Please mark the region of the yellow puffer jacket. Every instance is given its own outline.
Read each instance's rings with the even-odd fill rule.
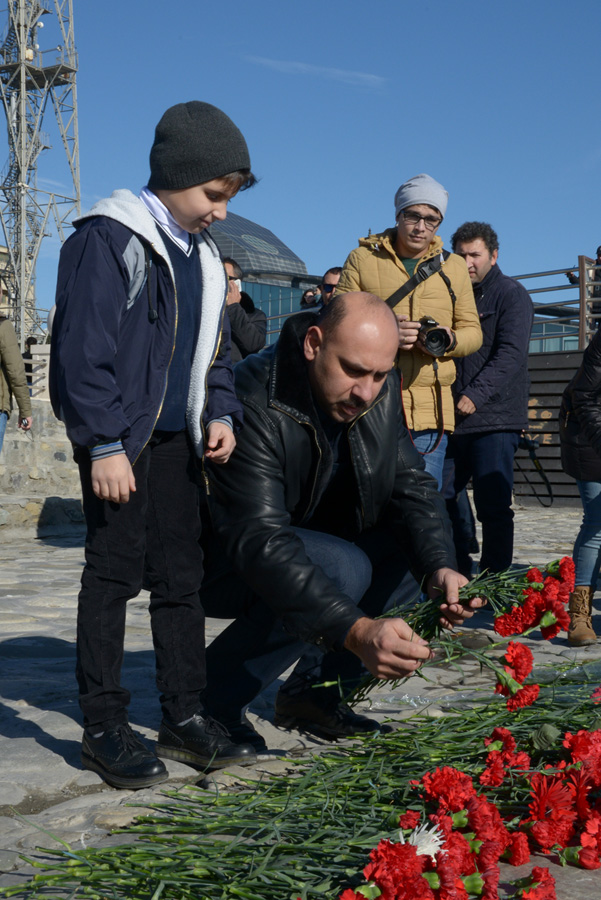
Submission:
[[[436,395],[436,378],[433,358],[419,349],[417,345],[410,351],[399,351],[397,363],[402,375],[403,397],[408,427],[416,431],[444,428],[448,432],[454,431],[454,407],[451,386],[455,379],[455,368],[452,358],[466,356],[478,350],[482,342],[482,335],[471,283],[464,259],[452,253],[442,267],[449,280],[457,299],[454,307],[447,287],[440,275],[436,273],[420,284],[394,308],[395,314],[406,314],[411,321],[417,321],[427,315],[435,319],[440,325],[450,327],[456,335],[457,345],[451,352],[438,359],[438,374],[442,396],[442,423]],[[359,240],[359,247],[352,251],[345,262],[337,292],[368,291],[386,300],[408,280],[409,276],[393,245],[396,233],[395,228]],[[439,237],[435,236],[418,264],[441,253],[443,244]]]

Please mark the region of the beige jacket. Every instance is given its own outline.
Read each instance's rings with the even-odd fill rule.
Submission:
[[[403,397],[408,427],[416,431],[438,430],[442,425],[447,432],[454,431],[454,407],[451,386],[455,379],[455,368],[452,357],[463,357],[479,349],[483,340],[471,283],[464,259],[452,253],[442,267],[449,280],[457,299],[454,307],[446,284],[437,272],[421,283],[394,308],[395,314],[406,314],[411,321],[417,321],[426,315],[435,319],[440,325],[450,327],[456,335],[457,345],[451,352],[438,359],[438,374],[442,396],[442,422],[437,400],[434,359],[416,346],[412,351],[398,351],[397,364],[402,375]],[[359,240],[359,247],[352,251],[345,262],[337,293],[352,291],[368,291],[386,300],[408,280],[409,276],[394,248],[395,228]],[[434,236],[427,251],[417,264],[440,253],[443,245],[439,236]]]
[[[32,416],[32,410],[24,364],[14,327],[8,319],[0,316],[0,412],[10,413],[12,409],[12,398],[10,394],[14,394],[19,410],[20,418]]]

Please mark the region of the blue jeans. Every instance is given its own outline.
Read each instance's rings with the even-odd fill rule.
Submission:
[[[455,466],[454,496],[458,495],[467,485],[471,477],[477,518],[482,523],[482,552],[480,568],[495,572],[503,571],[511,565],[513,554],[513,536],[514,532],[512,503],[514,455],[518,445],[519,433],[498,431],[453,435],[449,444],[449,455],[453,458]],[[460,568],[463,555],[461,548],[457,548]]]
[[[0,412],[0,452],[1,452],[7,424],[8,418],[8,414],[5,412]]]
[[[575,564],[575,584],[596,586],[601,564],[601,482],[595,481],[576,481],[583,506],[583,520],[574,545],[573,556]]]
[[[444,432],[437,447],[439,436],[439,432],[432,430],[423,430],[421,431],[411,431],[412,436],[415,447],[422,455],[426,471],[436,479],[438,485],[438,489],[441,490],[443,478],[443,469],[448,441],[448,434]]]
[[[245,707],[295,661],[300,660],[284,688],[292,692],[302,690],[309,684],[329,681],[340,682],[346,691],[360,680],[364,672],[359,658],[348,651],[325,652],[287,632],[272,609],[248,588],[223,560],[223,554],[210,545],[205,548],[206,567],[201,598],[206,615],[236,618],[207,648],[207,687],[202,697],[203,703],[209,713],[226,724],[238,721]],[[367,616],[380,614],[408,569],[397,543],[385,529],[375,529],[362,535],[355,544],[322,532],[294,528],[311,561],[322,569],[338,589],[358,605]],[[232,605],[235,597],[238,601],[238,611]]]

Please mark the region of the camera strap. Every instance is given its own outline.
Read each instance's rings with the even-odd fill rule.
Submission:
[[[442,270],[442,265],[450,256],[450,251],[442,250],[440,254],[425,261],[417,268],[413,276],[386,300],[387,305],[392,309],[405,297],[409,294],[421,283],[437,273],[441,276],[447,288],[454,308],[456,301],[456,297],[449,278]],[[444,420],[442,390],[438,375],[438,361],[433,357],[433,363],[435,382],[435,391],[439,410],[440,422],[437,440],[434,446],[429,451],[421,452],[421,456],[430,454],[438,448],[444,433]],[[402,375],[401,377],[401,397],[402,395]]]
[[[440,254],[425,261],[418,266],[413,276],[391,295],[386,301],[387,305],[392,309],[417,287],[421,283],[438,272],[445,283],[454,307],[456,300],[456,296],[452,288],[451,283],[447,275],[442,270],[443,263],[447,260],[450,255],[450,251],[442,250]]]

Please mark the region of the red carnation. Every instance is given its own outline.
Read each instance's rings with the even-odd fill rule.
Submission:
[[[421,812],[414,810],[408,810],[399,817],[399,828],[413,830],[419,824],[421,817]]]
[[[522,683],[532,670],[533,664],[533,655],[530,649],[526,645],[516,642],[510,642],[508,646],[504,657],[508,664],[514,671],[513,677],[518,681]]]
[[[416,846],[409,844],[392,843],[388,840],[383,840],[370,853],[371,862],[364,868],[363,873],[367,881],[375,881],[382,892],[382,900],[435,900],[432,890],[422,874],[429,860],[428,856],[418,855]]]
[[[543,638],[547,640],[553,639],[562,629],[567,631],[570,624],[570,617],[563,602],[557,598],[548,601],[547,605],[547,609],[541,621],[541,633]],[[546,619],[550,618],[554,617],[555,621],[546,625]]]
[[[543,576],[540,570],[536,567],[531,567],[526,574],[526,580],[531,583],[543,583]]]
[[[501,847],[500,854],[509,842],[509,835],[497,807],[483,796],[473,796],[467,804],[468,823],[475,834],[477,840],[493,842],[497,842]]]
[[[523,608],[519,606],[514,606],[510,611],[496,618],[494,624],[494,629],[496,633],[503,637],[507,637],[513,635],[521,634],[528,626],[525,622]]]
[[[444,852],[438,852],[436,855],[436,871],[440,880],[440,886],[436,893],[441,900],[469,900],[469,897],[461,878],[461,869],[456,858],[451,854]]]
[[[596,869],[601,868],[601,861],[597,849],[583,846],[579,851],[578,858],[580,866],[585,869]]]
[[[546,868],[534,866],[531,875],[531,887],[523,889],[522,896],[522,900],[556,900],[555,885],[555,880]]]
[[[505,775],[505,769],[502,754],[498,751],[491,751],[487,757],[487,763],[486,767],[479,778],[480,783],[485,786],[494,787],[499,786],[503,783]]]
[[[526,685],[515,694],[507,698],[507,709],[510,711],[514,711],[519,708],[532,705],[538,697],[540,689],[540,685],[534,684],[536,685]]]
[[[508,862],[514,866],[519,866],[530,862],[530,854],[527,836],[522,832],[515,832],[510,835],[510,842],[506,850],[508,857]]]
[[[453,858],[460,873],[465,876],[471,874],[476,871],[476,860],[470,844],[466,838],[461,832],[453,831],[446,840],[444,846],[444,850],[437,854],[437,859],[442,854]]]
[[[465,808],[468,800],[476,794],[471,778],[467,775],[451,767],[445,767],[441,769],[437,767],[433,773],[426,773],[421,780],[428,800],[437,801],[443,809],[447,809],[452,812],[456,812]]]
[[[517,745],[511,733],[508,729],[498,726],[494,728],[490,737],[484,739],[485,746],[489,746],[491,743],[499,741],[503,744],[502,752],[513,753],[516,749]]]
[[[584,770],[595,787],[601,787],[601,730],[590,732],[581,729],[574,735],[566,733],[563,744],[571,753],[572,762],[582,762]]]

